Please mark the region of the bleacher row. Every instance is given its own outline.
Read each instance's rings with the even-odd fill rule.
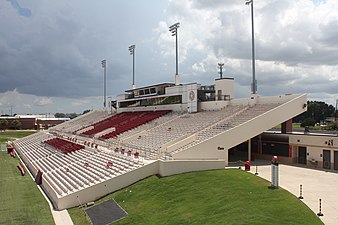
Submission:
[[[122,150],[106,152],[95,149],[82,149],[64,154],[57,150],[45,147],[45,141],[50,139],[50,135],[40,132],[38,133],[15,141],[15,146],[19,153],[24,155],[28,159],[35,170],[43,172],[43,177],[53,188],[58,195],[63,196],[101,182],[123,174],[143,166],[143,159],[139,158],[138,154],[132,154],[131,149],[129,152]]]
[[[153,120],[158,118],[170,112],[169,110],[158,110],[160,111],[126,112],[116,114],[106,119],[91,125],[92,129],[87,130],[81,134],[91,136],[110,128],[115,128],[115,130],[101,136],[100,138],[105,139],[113,138],[120,134],[124,132],[132,129]]]
[[[103,120],[107,117],[110,116],[106,110],[98,110],[90,112],[89,112],[76,118],[69,121],[67,123],[63,123],[51,128],[50,130],[54,130],[63,132],[72,133],[82,129],[85,127],[89,124],[97,123],[98,121]]]
[[[41,132],[15,141],[15,146],[31,163],[35,170],[43,171],[43,177],[53,188],[58,195],[63,196],[133,170],[143,166],[143,159],[140,161],[139,154],[151,159],[160,158],[162,149],[192,135],[197,135],[196,140],[178,149],[174,153],[188,148],[229,129],[252,119],[264,113],[277,106],[276,104],[269,104],[263,105],[257,104],[253,107],[245,106],[228,106],[221,110],[197,112],[193,114],[164,111],[148,112],[126,112],[108,116],[104,113],[97,114],[93,112],[74,121],[67,122],[62,126],[56,127],[55,132],[58,137],[49,133]],[[90,127],[94,127],[82,133],[89,135],[93,135],[115,126],[116,130],[103,136],[112,140],[122,137],[124,141],[115,145],[109,145],[114,151],[105,151],[93,144],[93,138],[80,137],[73,133]],[[66,136],[60,134],[64,129]],[[53,148],[47,147],[46,144],[53,146]],[[68,136],[68,140],[63,139]]]
[[[59,150],[65,154],[69,153],[82,149],[86,148],[82,145],[65,140],[57,137],[56,138],[48,139],[50,140],[46,140],[43,142]]]
[[[130,141],[123,146],[146,152],[147,158],[153,158],[158,157],[161,147],[167,143],[173,143],[177,140],[180,140],[204,129],[230,116],[241,109],[245,108],[245,106],[227,106],[224,110],[210,111],[206,111],[193,114],[186,114],[178,116],[169,123],[161,124],[147,131],[147,133],[139,136],[138,138]]]
[[[254,118],[278,106],[278,104],[257,104],[252,107],[243,107],[234,109],[232,116],[231,115],[213,125],[202,130],[196,133],[197,139],[179,148],[172,152],[171,155],[185,150],[206,140],[228,130]]]
[[[171,113],[167,111],[143,112],[127,112],[116,114],[101,120],[96,123],[90,123],[83,127],[92,128],[85,130],[84,134],[93,136],[95,134],[111,127],[116,127],[115,131],[106,134],[102,136],[107,141],[115,146],[120,146],[134,149],[142,153],[147,158],[154,159],[158,158],[163,146],[165,147],[167,143],[174,143],[196,133],[198,139],[176,150],[175,152],[181,151],[199,143],[229,129],[245,122],[277,106],[277,104],[257,104],[252,107],[243,105],[231,106],[227,106],[222,110],[206,111],[193,114]],[[136,135],[139,133],[141,134],[136,138],[127,139],[130,136]],[[153,123],[148,123],[151,121],[157,121]],[[121,142],[119,140],[128,140]]]

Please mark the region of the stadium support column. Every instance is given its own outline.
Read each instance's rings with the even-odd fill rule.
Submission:
[[[249,139],[248,142],[248,161],[251,161],[251,139]]]

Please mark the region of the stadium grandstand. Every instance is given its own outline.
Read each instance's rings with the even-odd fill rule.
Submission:
[[[228,165],[229,149],[234,147],[244,142],[249,142],[254,137],[279,124],[284,124],[291,119],[307,109],[307,96],[303,94],[291,94],[265,97],[253,94],[249,98],[235,99],[233,95],[233,78],[221,78],[215,80],[215,85],[203,86],[197,83],[181,84],[165,83],[128,90],[123,94],[117,96],[116,108],[109,108],[93,111],[51,128],[15,141],[13,145],[23,161],[56,208],[61,210],[90,202],[151,175],[157,174],[164,176],[194,171],[223,168]],[[246,153],[249,161],[251,156],[251,150],[249,146]]]

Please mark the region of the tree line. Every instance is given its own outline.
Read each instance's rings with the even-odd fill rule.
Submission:
[[[337,111],[333,105],[328,105],[327,103],[320,101],[308,101],[307,103],[307,107],[308,107],[307,111],[299,115],[293,119],[293,122],[298,123],[300,123],[302,127],[310,126],[314,126],[319,124],[322,125],[327,125],[329,129],[337,130],[337,122],[335,121],[338,116]],[[331,121],[327,119],[331,117]]]

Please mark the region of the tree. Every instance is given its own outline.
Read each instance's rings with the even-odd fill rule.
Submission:
[[[65,118],[66,117],[64,113],[56,113],[54,114],[55,118]]]
[[[77,114],[75,113],[70,113],[66,115],[68,118],[73,119],[77,117]]]
[[[315,121],[313,118],[307,118],[301,123],[301,127],[314,126],[316,122]]]
[[[85,114],[89,112],[91,111],[88,109],[86,110],[85,111],[84,109],[83,114]]]
[[[334,115],[335,110],[334,106],[326,104],[325,102],[315,101],[308,101],[307,104],[308,108],[307,111],[294,118],[294,122],[303,123],[306,119],[311,118],[316,122],[314,123],[319,123],[325,121],[326,118],[331,116]],[[310,120],[306,121],[309,122],[309,121]]]
[[[328,125],[328,129],[331,130],[338,130],[338,122],[332,122]]]
[[[19,129],[20,128],[22,124],[21,123],[18,119],[16,119],[11,122],[11,127],[15,129]]]
[[[1,129],[4,130],[7,128],[8,124],[8,120],[4,119],[0,119],[0,131]]]

